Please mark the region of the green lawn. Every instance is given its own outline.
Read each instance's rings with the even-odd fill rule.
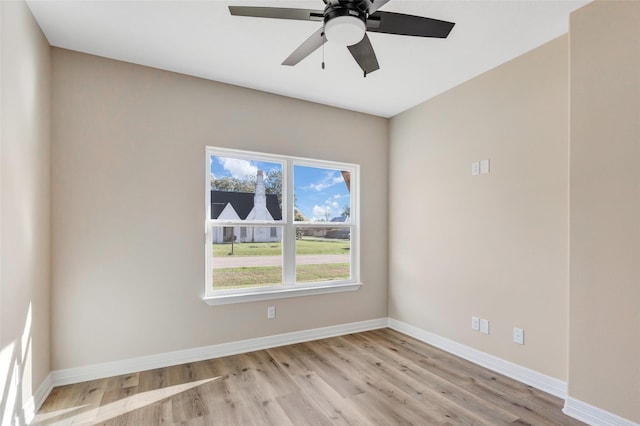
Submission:
[[[296,241],[296,252],[298,255],[319,254],[348,254],[350,249],[350,240],[344,240],[320,239],[305,238]],[[281,243],[233,243],[233,255],[238,256],[276,256],[281,255]],[[230,255],[232,248],[232,243],[226,243],[222,244],[213,244],[213,256],[217,257]]]
[[[277,266],[271,266],[269,267],[247,267],[216,269],[213,271],[214,287],[217,289],[225,289],[249,287],[258,287],[281,284],[282,278],[282,268]],[[300,265],[296,267],[296,279],[298,283],[327,281],[344,279],[348,279],[350,275],[350,265],[347,263],[338,263],[334,264],[322,264]]]

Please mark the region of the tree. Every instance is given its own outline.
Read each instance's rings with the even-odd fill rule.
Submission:
[[[211,179],[211,189],[220,191],[231,192],[247,192],[251,193],[255,192],[255,176],[252,180],[248,175],[246,178],[242,179],[235,177],[225,177],[217,179]]]
[[[296,208],[294,208],[294,220],[297,221],[307,221],[307,218]],[[303,237],[304,233],[303,229],[301,228],[296,228],[296,239],[300,239]]]
[[[294,210],[294,220],[297,221],[307,221],[307,219],[296,207]]]
[[[217,179],[211,178],[211,189],[213,190],[229,192],[234,192],[255,193],[256,177],[255,175],[248,175],[243,178],[233,177],[224,177]],[[266,173],[264,177],[265,193],[268,194],[277,194],[278,204],[282,206],[282,170],[271,170]]]
[[[345,205],[343,208],[342,215],[344,217],[350,217],[350,207],[349,205]]]
[[[253,193],[255,192],[256,176],[248,175],[244,178],[232,177],[224,177],[217,179],[211,178],[211,189],[214,190],[229,192],[242,192]],[[282,171],[278,170],[273,170],[266,173],[264,178],[265,190],[266,194],[277,194],[280,202],[281,202],[282,187]]]
[[[264,179],[265,183],[265,190],[267,193],[278,194],[279,199],[282,193],[282,170],[272,170],[267,172]]]

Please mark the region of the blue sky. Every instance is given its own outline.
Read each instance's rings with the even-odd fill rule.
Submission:
[[[339,170],[312,167],[298,165],[294,167],[294,182],[297,207],[308,220],[329,220],[342,214],[344,205],[350,205],[349,192]],[[254,161],[226,157],[212,156],[211,167],[211,173],[215,178],[228,177],[236,177],[242,179],[248,176],[255,176],[258,170],[262,170],[266,173],[273,170],[282,170],[281,164],[277,163]]]

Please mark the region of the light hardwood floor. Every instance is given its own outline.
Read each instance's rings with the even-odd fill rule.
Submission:
[[[89,424],[122,425],[396,425],[402,424],[425,425],[582,425],[577,421],[561,413],[561,400],[389,329],[382,329],[137,373],[55,388],[39,411],[33,424],[42,425]]]

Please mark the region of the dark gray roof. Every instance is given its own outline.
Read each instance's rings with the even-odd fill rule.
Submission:
[[[254,203],[254,193],[220,191],[211,190],[211,219],[217,219],[227,204],[230,203],[242,221],[244,220],[252,210]],[[276,194],[266,194],[266,199],[267,209],[274,220],[282,220],[282,214],[278,199]]]

